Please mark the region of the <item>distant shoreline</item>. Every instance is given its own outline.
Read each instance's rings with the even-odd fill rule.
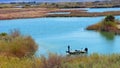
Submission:
[[[115,11],[101,12],[87,12],[84,10],[75,10],[77,9],[71,10],[61,10],[57,8],[2,8],[0,11],[0,20],[4,20],[15,19],[19,19],[30,18],[34,18],[49,17],[93,17],[106,16],[111,14],[112,15],[116,15],[114,16],[120,15],[120,11]],[[49,14],[47,13],[52,13],[50,12],[70,12],[70,14]]]

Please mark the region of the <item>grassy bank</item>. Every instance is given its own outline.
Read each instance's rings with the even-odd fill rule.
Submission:
[[[85,57],[77,56],[70,56],[72,57],[64,56],[59,56],[54,54],[50,54],[48,58],[42,57],[38,58],[32,57],[31,58],[29,57],[20,58],[14,57],[6,57],[0,56],[0,68],[118,68],[120,67],[119,63],[120,65],[120,55],[115,54],[111,55],[106,55],[108,56],[103,55],[93,54],[89,56],[83,56]]]
[[[102,32],[109,32],[115,34],[120,35],[119,22],[120,21],[116,20],[114,16],[110,15],[109,15],[105,17],[105,19],[100,22],[96,24],[91,25],[86,28],[88,30],[94,30]]]
[[[55,10],[54,8],[50,9],[51,8],[3,8],[1,9],[0,10],[0,20],[9,19],[15,19],[28,18],[34,18],[43,17],[49,12]]]
[[[112,15],[116,15],[114,16],[120,15],[120,11],[115,11],[101,12],[87,12],[83,11],[83,12],[78,10],[75,10],[71,11],[67,11],[72,13],[68,14],[50,14],[45,16],[48,17],[93,17],[106,16],[111,14]]]

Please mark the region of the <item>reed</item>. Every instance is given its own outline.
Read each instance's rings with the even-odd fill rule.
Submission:
[[[24,57],[20,58],[16,57],[11,57],[1,56],[0,54],[0,67],[3,68],[119,68],[120,64],[119,66],[120,62],[120,54],[105,55],[93,54],[89,56],[62,56],[54,54],[52,54],[47,57],[47,58],[43,56],[41,57]]]
[[[14,31],[10,34],[7,34],[0,36],[0,68],[119,68],[120,66],[120,54],[105,55],[101,55],[94,53],[96,54],[89,55],[85,55],[83,56],[79,55],[67,56],[63,55],[65,56],[50,53],[47,57],[43,56],[39,57],[35,57],[34,54],[37,48],[37,46],[33,39],[29,36],[22,36],[18,31]]]

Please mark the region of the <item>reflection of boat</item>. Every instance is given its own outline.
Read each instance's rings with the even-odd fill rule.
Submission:
[[[70,46],[68,46],[68,51],[65,52],[71,55],[76,55],[81,54],[88,53],[88,48],[83,49],[85,50],[80,50],[70,51]]]

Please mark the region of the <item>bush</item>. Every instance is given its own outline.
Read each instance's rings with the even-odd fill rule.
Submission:
[[[10,35],[4,36],[0,41],[0,55],[9,56],[22,57],[27,56],[31,56],[35,54],[33,53],[35,53],[37,49],[37,45],[33,39],[29,36],[23,36],[19,34],[16,33],[16,31],[12,31],[14,32]]]
[[[39,65],[41,66],[37,68],[119,68],[120,64],[119,66],[120,60],[120,56],[119,58],[120,55],[115,54],[107,56],[105,55],[93,54],[89,56],[79,56],[81,55],[77,56],[73,55],[75,56],[66,56],[52,55],[48,56],[48,58],[43,57],[39,59],[41,59],[41,63],[43,63]],[[38,65],[40,64],[36,65],[36,68]]]
[[[36,57],[29,58],[29,57],[20,58],[16,57],[12,57],[0,56],[0,68],[119,68],[120,66],[120,57],[119,53],[117,56],[117,54],[109,55],[104,55],[94,54],[87,56],[61,56],[53,54],[51,56],[50,54],[47,58],[43,56],[43,57],[36,58]]]
[[[116,22],[115,24],[115,17],[111,15],[107,15],[109,16],[106,16],[103,22],[103,25],[106,26],[115,26]]]
[[[115,17],[113,15],[109,15],[105,17],[105,21],[109,22],[108,21],[114,22],[115,21]]]
[[[0,36],[7,36],[7,33],[1,33]]]
[[[61,56],[59,56],[55,54],[49,54],[49,57],[47,58],[43,56],[41,57],[41,61],[42,63],[40,67],[38,68],[63,68],[61,67],[62,63],[62,61],[65,59]]]

